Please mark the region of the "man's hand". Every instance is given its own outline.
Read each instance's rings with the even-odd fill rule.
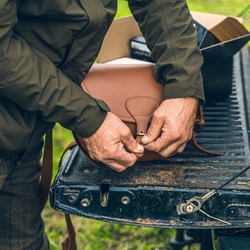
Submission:
[[[107,165],[111,168],[119,172],[124,171],[128,167],[132,166],[138,158],[136,154],[140,154],[144,152],[144,147],[136,142],[131,133],[129,128],[115,115],[109,112],[108,112],[106,117],[103,123],[95,133],[91,136],[83,139],[89,152],[90,157],[95,160],[99,161]]]
[[[153,115],[151,124],[145,136],[141,137],[141,142],[145,147],[148,150],[157,152],[164,157],[170,156],[176,153],[180,153],[184,150],[187,143],[191,138],[193,130],[194,121],[195,119],[198,102],[197,98],[188,97],[184,98],[180,98],[165,100],[154,113]]]

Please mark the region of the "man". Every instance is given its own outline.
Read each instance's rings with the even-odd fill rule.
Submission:
[[[80,89],[79,84],[86,75],[97,56],[104,37],[115,15],[117,6],[116,0],[72,0],[68,1],[54,0],[1,0],[0,5],[0,159],[0,249],[24,249],[28,250],[49,249],[45,234],[39,208],[39,180],[41,168],[39,163],[42,146],[41,138],[56,122],[82,136],[90,152],[91,157],[104,163],[116,171],[123,171],[134,164],[137,159],[136,153],[143,152],[144,148],[155,151],[166,157],[177,152],[182,152],[191,136],[198,101],[204,102],[201,72],[202,57],[197,45],[196,34],[189,11],[184,1],[152,0],[128,0],[129,6],[143,33],[156,65],[154,70],[157,81],[165,86],[165,100],[156,111],[147,134],[141,141],[144,146],[137,144],[129,130],[115,115],[109,112],[105,103],[92,98]]]

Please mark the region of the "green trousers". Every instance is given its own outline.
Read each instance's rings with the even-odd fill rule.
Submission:
[[[44,225],[40,211],[40,203],[39,180],[41,172],[41,167],[40,163],[41,151],[43,143],[41,141],[20,164],[12,159],[7,159],[0,158],[0,250],[48,250],[49,246],[47,238],[44,232]]]

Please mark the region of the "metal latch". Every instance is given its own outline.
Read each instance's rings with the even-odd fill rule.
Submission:
[[[185,203],[181,203],[176,206],[176,211],[178,215],[191,214],[195,212],[199,211],[206,215],[206,216],[211,218],[229,225],[231,225],[232,224],[228,222],[212,216],[208,214],[204,211],[201,208],[206,201],[210,198],[216,193],[220,190],[245,172],[249,169],[250,169],[250,165],[244,169],[237,174],[232,177],[227,181],[215,189],[213,189],[202,196],[196,196],[186,201]]]
[[[206,200],[207,200],[216,193],[216,190],[214,189],[212,190],[203,196],[202,197],[196,196],[190,199],[185,203],[178,204],[176,208],[178,216],[179,215],[193,213],[199,210],[202,206]]]
[[[110,184],[102,183],[100,187],[100,203],[102,207],[106,207],[108,205],[109,195],[109,190]]]

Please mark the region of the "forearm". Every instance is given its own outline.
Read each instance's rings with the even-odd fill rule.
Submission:
[[[165,85],[165,98],[190,97],[190,96],[195,97],[201,100],[204,100],[203,86],[201,73],[200,70],[203,63],[203,59],[197,44],[197,36],[190,13],[185,1],[170,1],[156,0],[154,1],[148,0],[143,1],[129,0],[129,6],[146,40],[147,45],[151,51],[151,56],[156,63],[155,68],[155,75],[158,82]]]
[[[105,110],[108,110],[104,103],[99,103],[84,92],[60,71],[46,56],[29,46],[24,40],[13,33],[13,27],[17,20],[16,18],[15,7],[6,0],[6,6],[0,6],[0,96],[8,99],[14,102],[22,108],[30,112],[39,112],[47,122],[58,122],[63,126],[74,131],[84,137],[92,135],[99,127],[105,118],[106,114]]]

